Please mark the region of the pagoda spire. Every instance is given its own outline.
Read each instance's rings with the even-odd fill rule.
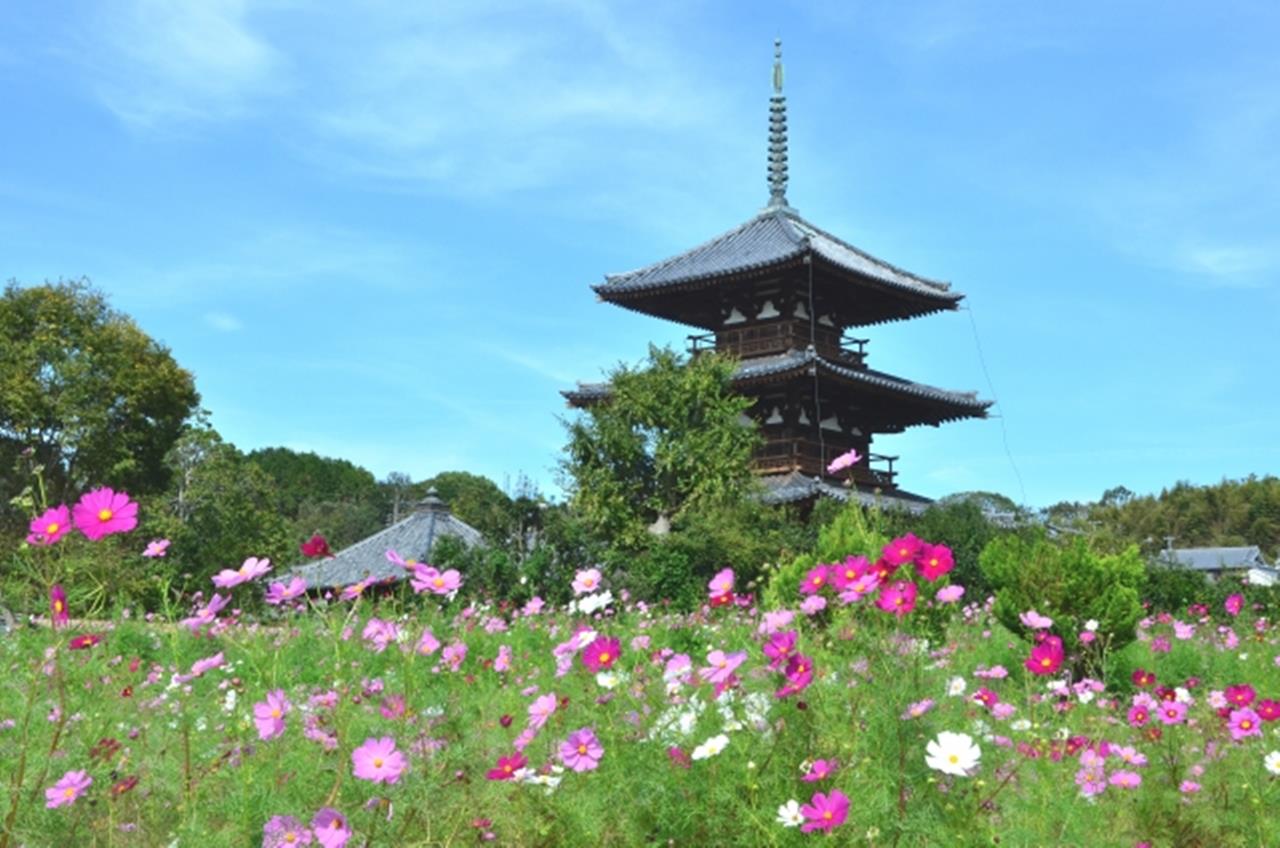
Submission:
[[[783,82],[783,72],[781,38],[775,40],[775,53],[773,69],[773,93],[770,99],[770,106],[768,158],[768,180],[770,192],[767,210],[790,209],[786,196],[788,164],[786,110],[786,97],[782,94]]]

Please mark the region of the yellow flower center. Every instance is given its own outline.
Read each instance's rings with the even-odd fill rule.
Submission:
[[[50,522],[46,527],[45,531],[47,535],[52,535],[57,533],[60,527],[60,525],[56,522]]]
[[[940,564],[937,558],[931,558],[929,561],[929,565],[932,567],[936,567]]]
[[[108,521],[113,517],[113,511],[107,508],[102,508],[97,515],[100,521],[104,522]]]
[[[61,600],[55,600],[53,605],[55,613],[61,613],[63,610],[63,604]]]
[[[384,760],[378,756],[373,759],[373,764],[375,768],[380,768],[384,765]]]
[[[295,832],[290,831],[286,833],[284,837],[284,841],[291,844],[297,842],[297,836]]]
[[[585,754],[587,751],[587,746],[584,744],[579,744],[577,750],[579,754]]]
[[[278,719],[281,718],[281,711],[277,708],[271,710],[271,717]]]
[[[816,576],[813,580],[814,586],[820,586],[823,582],[823,578],[820,576]]]
[[[71,798],[75,796],[75,788],[69,787],[63,790],[63,794],[65,798]]]
[[[1249,730],[1252,726],[1252,723],[1250,719],[1245,719],[1240,722],[1240,727],[1245,730]]]
[[[603,663],[607,663],[610,659],[610,654],[607,652],[602,652],[599,657],[599,662]]]
[[[442,577],[438,576],[433,580],[433,585],[438,588],[443,586],[445,581]]]
[[[895,605],[900,606],[904,604],[905,600],[903,597],[900,596],[895,598]]]
[[[954,754],[949,754],[948,761],[953,765],[958,763],[958,755]]]
[[[594,579],[589,577],[583,579],[583,584],[589,588],[594,585]]]
[[[1041,659],[1040,663],[1042,667],[1047,668],[1052,665],[1052,661],[1050,657],[1046,656]]]
[[[824,811],[822,815],[824,820],[830,820],[834,817],[831,811]]]

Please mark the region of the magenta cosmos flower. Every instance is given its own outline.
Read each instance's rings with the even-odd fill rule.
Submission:
[[[28,544],[40,546],[49,546],[54,544],[70,531],[72,524],[69,510],[66,505],[60,505],[48,509],[40,516],[29,523],[29,534],[26,539]]]
[[[1230,596],[1224,601],[1224,608],[1230,615],[1235,616],[1239,614],[1242,610],[1244,602],[1243,596],[1237,593]]]
[[[917,572],[927,581],[933,582],[954,568],[954,560],[952,552],[946,545],[932,545],[926,543],[921,545],[916,561]]]
[[[87,789],[94,781],[85,771],[67,771],[54,785],[46,790],[46,808],[54,808],[74,803]]]
[[[107,535],[131,531],[137,524],[137,503],[130,500],[127,494],[104,487],[83,495],[72,511],[75,527],[91,540],[96,541]]]
[[[50,602],[51,624],[56,628],[65,625],[69,620],[69,615],[67,609],[67,599],[63,587],[59,584],[53,584],[50,589]]]
[[[311,827],[316,839],[323,848],[343,848],[352,836],[352,832],[346,818],[337,811],[331,808],[326,807],[320,809],[311,820]]]
[[[805,577],[800,586],[800,591],[802,594],[811,595],[821,591],[826,586],[830,579],[828,564],[819,564],[808,572]]]
[[[284,733],[285,727],[284,715],[289,712],[291,705],[282,690],[277,689],[268,693],[264,702],[255,703],[253,710],[254,714],[254,720],[261,740],[269,740],[280,736]]]
[[[882,588],[876,602],[879,608],[901,617],[911,612],[914,608],[918,591],[916,585],[910,581],[897,581]]]
[[[486,772],[486,779],[491,780],[509,780],[513,779],[516,771],[527,765],[527,758],[519,753],[508,756],[500,757],[495,767]]]
[[[604,753],[604,749],[591,728],[582,728],[571,733],[565,742],[561,743],[559,750],[559,757],[565,766],[576,772],[584,772],[596,769]]]
[[[310,845],[313,841],[313,835],[311,831],[295,818],[291,816],[273,816],[263,827],[263,848],[289,848],[296,845]]]
[[[352,752],[353,772],[355,777],[378,783],[395,784],[407,769],[407,763],[403,754],[397,751],[394,737],[383,737],[378,739],[370,738]]]
[[[784,698],[802,691],[813,681],[813,662],[809,657],[797,654],[788,661],[785,671],[786,683],[774,695],[778,698]]]
[[[1256,692],[1252,686],[1246,683],[1246,684],[1229,685],[1225,688],[1224,692],[1225,700],[1235,707],[1247,707],[1255,700]]]
[[[270,559],[251,557],[246,559],[237,570],[225,569],[212,577],[212,581],[217,588],[231,588],[241,584],[250,582],[271,571]]]
[[[848,797],[838,789],[833,789],[830,794],[815,793],[809,804],[802,806],[801,811],[807,821],[801,826],[802,832],[812,832],[818,830],[829,832],[846,821],[850,802]]]
[[[621,645],[619,640],[601,635],[583,649],[581,656],[584,665],[593,672],[606,671],[614,665],[620,655]]]
[[[1037,675],[1047,675],[1054,674],[1061,666],[1065,658],[1062,641],[1058,636],[1048,635],[1033,647],[1030,655],[1024,664],[1028,670]]]
[[[824,780],[832,775],[836,771],[838,764],[836,760],[823,760],[819,759],[812,762],[808,771],[800,778],[805,782],[818,782]]]
[[[885,546],[882,552],[882,558],[895,568],[914,561],[920,553],[923,542],[913,534],[908,533],[903,536],[895,539]]]

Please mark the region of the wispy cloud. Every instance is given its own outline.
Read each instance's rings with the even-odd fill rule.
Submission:
[[[240,331],[243,327],[242,322],[234,316],[228,313],[220,311],[205,313],[204,319],[206,324],[217,331],[227,333],[234,333]]]
[[[128,3],[112,4],[86,25],[84,57],[95,77],[94,88],[105,106],[124,121],[140,127],[170,129],[184,121],[218,119],[243,114],[255,99],[284,89],[283,77],[287,64],[280,53],[251,27],[248,0],[134,0]]]

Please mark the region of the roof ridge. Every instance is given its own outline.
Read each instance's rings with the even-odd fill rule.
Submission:
[[[767,214],[762,213],[731,229],[709,239],[693,247],[654,263],[630,271],[613,274],[605,274],[606,285],[622,281],[649,272],[668,267],[697,252],[717,246],[732,237],[746,230],[763,218],[772,216],[778,210],[766,210]]]
[[[878,257],[855,245],[813,224],[792,209],[790,213],[777,209],[777,213],[793,219],[792,224],[808,228],[818,235],[830,240],[868,260],[918,282],[947,292],[951,291],[951,283],[922,276]]]

